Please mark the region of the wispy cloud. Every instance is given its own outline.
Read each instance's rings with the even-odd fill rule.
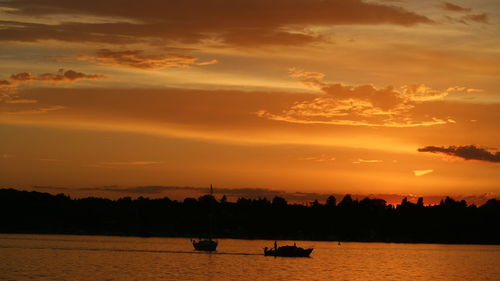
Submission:
[[[36,82],[53,84],[68,83],[84,80],[99,80],[106,79],[106,76],[97,74],[87,74],[71,70],[65,70],[61,68],[56,73],[46,73],[35,75],[30,72],[22,72],[13,74],[8,78],[0,81],[0,101],[2,102],[14,104],[29,103],[36,103],[37,101],[33,99],[20,99],[15,94],[17,87],[21,84]]]
[[[36,103],[39,101],[32,99],[8,99],[10,100],[6,100],[5,103],[12,104],[31,104]]]
[[[390,85],[384,88],[377,88],[370,84],[351,86],[338,83],[328,83],[323,81],[325,74],[317,72],[309,72],[295,68],[289,68],[289,75],[306,86],[317,89],[325,95],[310,100],[300,101],[279,113],[273,113],[266,110],[261,110],[256,113],[258,116],[272,120],[303,124],[330,124],[335,125],[403,127],[431,126],[456,122],[449,118],[440,118],[429,116],[417,117],[411,112],[422,103],[431,101],[440,100],[454,92],[470,92],[468,88],[455,86],[442,90],[435,90],[422,84],[405,86],[398,89]]]
[[[195,66],[204,66],[217,63],[215,59],[207,61],[197,61],[200,59],[190,56],[171,55],[151,54],[144,54],[144,50],[133,50],[115,51],[107,49],[101,49],[94,55],[81,55],[76,57],[80,60],[92,61],[102,65],[120,66],[143,70],[153,70],[165,68],[189,68]]]
[[[68,70],[60,69],[55,73],[46,73],[35,75],[29,72],[23,72],[10,75],[9,80],[13,83],[18,83],[39,82],[56,84],[58,83],[73,82],[83,80],[101,80],[107,77],[103,75],[93,74],[87,74],[79,72],[72,70]]]
[[[315,162],[332,162],[336,160],[336,158],[331,156],[323,155],[319,155],[321,156],[313,156],[302,158],[299,159],[301,160]]]
[[[413,172],[415,176],[422,176],[433,172],[433,170],[432,169],[429,169],[425,170],[414,170]]]
[[[471,8],[467,8],[448,2],[444,2],[442,6],[441,7],[445,10],[449,11],[462,13],[462,16],[458,17],[454,17],[446,16],[451,21],[460,23],[464,24],[468,24],[471,22],[481,23],[485,24],[489,23],[489,18],[488,14],[484,13],[473,13],[473,9]]]
[[[497,163],[500,162],[500,152],[493,153],[484,148],[478,147],[474,145],[469,145],[465,146],[452,146],[446,147],[428,146],[418,149],[419,152],[423,152],[440,153],[460,158],[467,160],[478,160],[488,162],[493,162]]]
[[[137,166],[135,167],[146,166],[160,165],[164,162],[156,161],[101,161],[103,162],[98,162],[87,165],[87,167],[104,168],[109,168],[128,167],[132,167]]]
[[[472,14],[464,16],[464,19],[472,21],[479,23],[489,23],[489,18],[487,14],[485,13],[481,13],[477,14]]]
[[[38,160],[42,161],[51,162],[64,162],[67,160],[52,158],[39,158]]]
[[[0,89],[5,88],[12,86],[12,83],[7,80],[3,79],[5,80],[0,80]]]
[[[29,105],[38,103],[38,100],[34,99],[27,99],[19,97],[17,93],[20,85],[34,82],[51,84],[72,83],[83,80],[99,80],[106,79],[106,76],[97,74],[88,74],[71,70],[65,70],[61,68],[56,73],[51,73],[33,74],[29,72],[22,72],[13,74],[8,78],[4,80],[0,80],[0,103],[9,104],[13,106],[20,105]],[[26,107],[21,108],[17,107],[3,111],[7,114],[16,115],[42,114],[67,108],[67,107],[59,105],[51,105],[42,107],[25,109]]]
[[[19,21],[1,21],[3,27],[0,31],[0,41],[26,41],[31,42],[52,39],[71,42],[96,42],[116,44],[123,44],[141,42],[159,45],[168,42],[196,43],[217,42],[231,46],[296,45],[324,40],[322,36],[306,31],[307,27],[314,25],[324,26],[343,25],[372,25],[389,24],[407,26],[434,23],[427,16],[396,6],[358,0],[341,0],[321,1],[299,0],[294,1],[282,0],[225,1],[203,0],[171,1],[152,0],[143,5],[133,0],[124,0],[118,5],[114,2],[106,2],[91,0],[84,3],[68,1],[63,5],[57,0],[40,1],[27,0],[1,2],[11,15],[47,17],[52,15],[81,16],[94,16],[127,19],[127,23],[122,20],[95,23],[68,21],[52,24],[23,22],[21,17]]]
[[[160,164],[163,162],[153,161],[113,161],[111,162],[99,162],[99,164],[106,165],[112,165],[131,166],[140,166],[151,165]]]
[[[448,2],[444,2],[441,7],[445,10],[457,12],[469,12],[473,10],[470,8],[461,7],[461,6]]]
[[[5,111],[6,114],[17,115],[26,115],[39,114],[43,114],[54,111],[62,110],[66,108],[67,107],[61,106],[56,106],[50,106],[37,108],[29,109],[25,109],[10,111]]]
[[[352,163],[356,164],[367,163],[382,163],[383,161],[384,160],[370,159],[358,159],[352,162]]]

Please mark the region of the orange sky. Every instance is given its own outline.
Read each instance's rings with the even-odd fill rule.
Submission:
[[[500,92],[500,4],[497,0],[474,1],[431,1],[289,0],[217,1],[207,0],[165,1],[49,1],[21,0],[0,2],[0,186],[65,193],[76,196],[199,196],[200,188],[212,184],[234,196],[269,196],[269,190],[298,201],[325,194],[395,195],[435,196],[450,195],[462,198],[498,197],[500,193]],[[167,187],[133,189],[146,186]]]

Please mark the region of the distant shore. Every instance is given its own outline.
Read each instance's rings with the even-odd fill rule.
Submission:
[[[454,245],[487,245],[500,246],[500,242],[496,243],[459,243],[435,242],[413,241],[414,242],[406,241],[350,241],[328,240],[322,240],[298,239],[291,238],[285,239],[267,238],[245,237],[213,237],[216,241],[217,239],[252,240],[277,241],[312,242],[317,242],[348,243],[376,243],[399,244],[431,244]],[[127,234],[103,234],[81,233],[43,233],[27,232],[23,233],[17,232],[0,232],[0,235],[57,235],[80,236],[86,236],[119,237],[144,238],[172,238],[185,239],[187,240],[199,238],[195,236],[146,236]]]
[[[21,191],[12,189],[0,189],[0,233],[86,235],[149,237],[172,237],[195,238],[209,236],[232,239],[292,240],[315,241],[406,243],[473,244],[500,244],[500,201],[493,199],[481,206],[469,205],[464,201],[456,201],[448,197],[436,206],[425,206],[422,199],[415,203],[408,202],[405,198],[399,205],[393,206],[380,199],[353,200],[348,194],[339,202],[331,195],[325,203],[314,202],[306,206],[287,203],[285,199],[278,197],[268,200],[264,198],[254,199],[241,198],[236,202],[229,202],[223,198],[219,200],[207,195],[199,198],[187,198],[182,201],[171,200],[167,198],[157,199],[142,198],[132,199],[128,197],[115,200],[95,198],[72,199],[62,194],[53,195],[46,193]]]

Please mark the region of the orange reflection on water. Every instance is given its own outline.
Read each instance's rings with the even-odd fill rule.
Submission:
[[[305,247],[315,247],[311,258],[276,258],[263,256],[262,247],[271,246],[274,241],[220,239],[218,251],[211,254],[195,252],[188,238],[149,238],[59,235],[32,235],[0,234],[0,275],[7,280],[207,280],[500,280],[500,246],[490,245],[395,244],[385,243],[347,243],[307,241],[277,241],[281,245],[296,243]]]

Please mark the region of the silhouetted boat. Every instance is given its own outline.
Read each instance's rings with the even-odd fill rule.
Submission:
[[[218,242],[213,240],[210,238],[206,239],[201,239],[197,241],[193,240],[192,241],[193,247],[194,245],[195,250],[202,251],[215,251],[218,245]]]
[[[202,251],[215,251],[218,245],[218,242],[212,239],[212,214],[209,212],[208,216],[209,220],[209,230],[208,237],[206,238],[201,238],[197,240],[193,240],[193,238],[191,241],[195,250]],[[211,184],[210,187],[210,196],[213,196],[213,189]]]
[[[305,248],[298,247],[294,245],[292,246],[283,246],[277,247],[275,242],[275,247],[270,249],[266,248],[264,248],[264,254],[265,256],[269,256],[292,257],[309,257],[313,250],[313,248],[303,249]]]

